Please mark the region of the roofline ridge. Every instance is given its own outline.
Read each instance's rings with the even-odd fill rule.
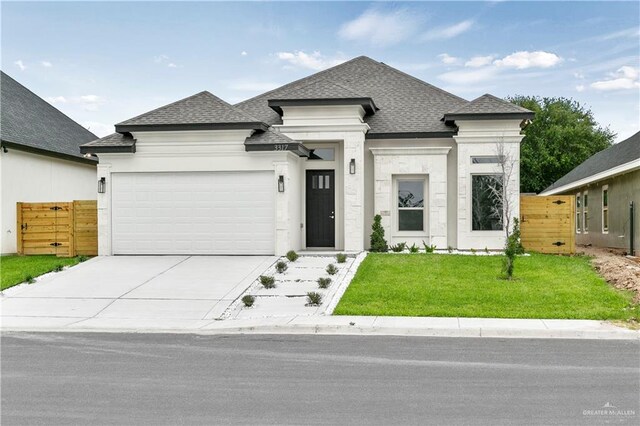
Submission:
[[[127,119],[115,124],[115,126],[121,125],[126,122],[133,120],[152,113],[164,108],[171,106],[179,102],[187,100],[206,93],[212,94],[205,90],[177,100],[148,111],[133,117]]]

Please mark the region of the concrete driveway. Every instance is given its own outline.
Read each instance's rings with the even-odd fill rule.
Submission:
[[[112,256],[95,258],[59,273],[53,273],[43,277],[34,284],[6,290],[0,302],[2,327],[56,327],[71,326],[81,328],[117,328],[138,329],[159,328],[192,328],[209,323],[219,318],[234,300],[238,298],[264,270],[276,261],[278,257],[266,256]]]

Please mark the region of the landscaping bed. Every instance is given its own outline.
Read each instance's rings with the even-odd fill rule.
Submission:
[[[578,247],[579,251],[591,257],[591,261],[595,269],[613,286],[619,289],[630,291],[634,293],[634,301],[640,304],[640,262],[638,257],[629,257],[624,255],[623,250],[607,249],[592,247]]]
[[[86,257],[63,258],[50,255],[23,256],[13,255],[8,255],[6,256],[0,256],[0,290],[4,290],[8,288],[37,277],[46,273],[61,269],[65,267],[76,265]]]
[[[503,279],[500,272],[502,256],[471,256],[432,254],[386,254],[372,253],[363,262],[334,312],[338,315],[431,316],[440,317],[464,317],[628,320],[640,317],[640,307],[633,304],[631,292],[612,289],[595,271],[587,256],[560,256],[537,254],[519,257],[516,262],[515,279],[511,281]]]

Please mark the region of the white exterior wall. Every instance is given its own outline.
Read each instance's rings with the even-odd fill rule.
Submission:
[[[458,135],[453,137],[458,145],[458,236],[457,240],[459,249],[503,249],[505,244],[505,231],[473,231],[471,216],[471,179],[472,174],[501,173],[500,164],[471,164],[471,156],[487,156],[498,155],[498,144],[504,144],[504,153],[513,164],[513,170],[511,178],[507,185],[507,192],[509,196],[511,208],[511,217],[519,217],[520,157],[520,143],[523,137],[520,127],[520,120],[486,120],[482,121],[455,121],[459,128]]]
[[[97,193],[96,166],[20,151],[16,149],[8,149],[8,153],[0,153],[0,197],[1,201],[0,216],[1,231],[0,236],[0,250],[2,254],[15,253],[17,249],[16,214],[16,202],[67,202],[75,200],[95,200]]]

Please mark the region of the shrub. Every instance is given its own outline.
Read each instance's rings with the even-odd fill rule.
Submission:
[[[32,284],[36,282],[35,278],[31,275],[26,275],[24,281],[29,284]]]
[[[419,251],[419,247],[414,243],[409,249],[410,253],[418,253]]]
[[[64,267],[64,265],[60,264],[59,264],[55,266],[53,270],[55,272],[59,272],[63,271]]]
[[[453,248],[452,246],[448,246],[447,249],[448,253],[452,253],[453,252]]]
[[[370,252],[388,252],[388,246],[387,242],[384,237],[384,229],[381,224],[381,215],[374,215],[374,222],[372,225],[372,232],[370,238]]]
[[[267,289],[275,288],[276,287],[275,282],[275,280],[273,276],[265,276],[261,275],[259,278],[260,283]]]
[[[317,282],[319,288],[324,289],[328,288],[332,281],[331,278],[327,277],[320,277],[322,278],[318,278]]]
[[[471,253],[475,255],[477,251],[476,249],[472,248],[470,249]]]
[[[347,259],[347,255],[343,253],[338,253],[336,256],[337,262],[340,263],[345,263]]]
[[[513,229],[507,238],[504,252],[505,256],[503,259],[503,265],[502,269],[506,279],[510,280],[513,279],[514,267],[516,256],[525,252],[520,240],[520,235],[519,220],[514,217],[513,224]]]
[[[275,266],[278,273],[282,273],[286,271],[288,268],[288,266],[286,262],[282,261],[278,261]]]
[[[286,258],[291,262],[295,262],[299,257],[299,255],[293,250],[291,250],[286,253]]]
[[[401,252],[405,250],[406,244],[405,242],[401,242],[396,245],[393,245],[390,247],[393,252]]]
[[[245,307],[252,307],[255,302],[255,297],[251,295],[244,295],[241,300],[243,303]]]
[[[488,255],[489,251],[488,247],[485,247],[484,249],[485,253],[487,253]]]
[[[307,306],[319,306],[322,302],[322,296],[320,293],[314,292],[308,292],[307,295]]]
[[[436,247],[435,245],[427,245],[423,240],[423,245],[426,253],[432,253],[435,251]]]
[[[326,268],[326,272],[330,275],[334,275],[338,272],[338,268],[333,264],[329,264]]]
[[[87,261],[89,259],[88,256],[83,255],[79,255],[77,258],[78,262],[82,263],[83,262]]]

